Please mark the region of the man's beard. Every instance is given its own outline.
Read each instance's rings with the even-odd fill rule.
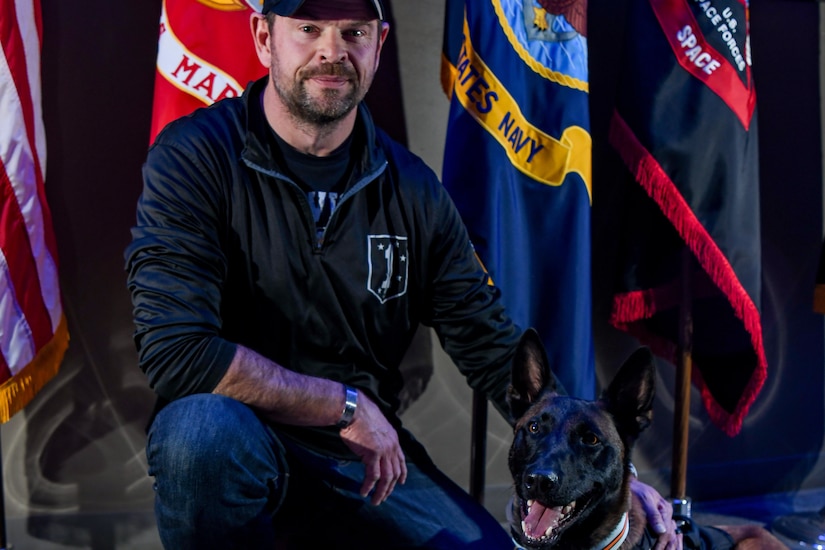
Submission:
[[[291,115],[301,121],[318,126],[328,125],[342,119],[353,110],[363,98],[365,94],[358,85],[358,76],[352,68],[341,65],[326,64],[318,68],[300,72],[297,80],[290,86],[275,78],[275,88],[279,96]],[[321,97],[311,95],[306,86],[307,81],[313,77],[322,75],[344,76],[353,84],[346,92],[339,89],[326,89],[321,91]]]

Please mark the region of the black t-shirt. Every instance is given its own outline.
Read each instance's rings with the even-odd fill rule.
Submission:
[[[321,240],[331,215],[337,205],[341,192],[345,189],[351,175],[357,148],[363,144],[363,140],[359,139],[358,132],[353,132],[340,146],[327,156],[320,157],[300,152],[285,141],[273,129],[272,134],[275,146],[280,153],[286,170],[293,180],[303,188],[306,194],[315,220],[317,237]]]

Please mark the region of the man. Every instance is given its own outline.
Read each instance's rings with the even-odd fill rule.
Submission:
[[[256,51],[270,76],[250,85],[241,98],[225,100],[167,126],[148,153],[133,239],[126,252],[129,287],[132,293],[140,365],[160,399],[147,441],[148,472],[155,477],[157,522],[164,546],[171,549],[307,547],[358,548],[512,548],[512,542],[496,520],[434,466],[423,449],[402,426],[396,414],[401,380],[398,366],[419,322],[432,327],[472,388],[485,392],[504,413],[509,359],[519,336],[474,255],[458,213],[430,168],[375,127],[362,101],[372,81],[388,29],[380,0],[266,0],[251,22]],[[654,511],[665,502],[645,485],[637,492],[650,499],[652,516],[672,527],[663,541],[677,545],[669,510]]]

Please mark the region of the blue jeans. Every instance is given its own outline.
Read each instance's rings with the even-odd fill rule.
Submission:
[[[147,446],[149,474],[155,478],[155,513],[162,543],[169,550],[312,548],[400,549],[405,548],[458,549],[513,549],[512,541],[493,516],[426,459],[417,465],[407,458],[408,475],[405,485],[397,485],[387,501],[376,507],[358,493],[364,477],[364,464],[320,455],[279,437],[276,431],[240,402],[218,395],[198,394],[175,401],[160,411],[150,428]]]

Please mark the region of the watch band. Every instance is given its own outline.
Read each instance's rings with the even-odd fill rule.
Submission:
[[[339,429],[343,429],[350,425],[353,419],[357,406],[357,401],[358,393],[356,389],[350,386],[346,385],[344,386],[345,392],[345,405],[340,419],[336,425]]]

